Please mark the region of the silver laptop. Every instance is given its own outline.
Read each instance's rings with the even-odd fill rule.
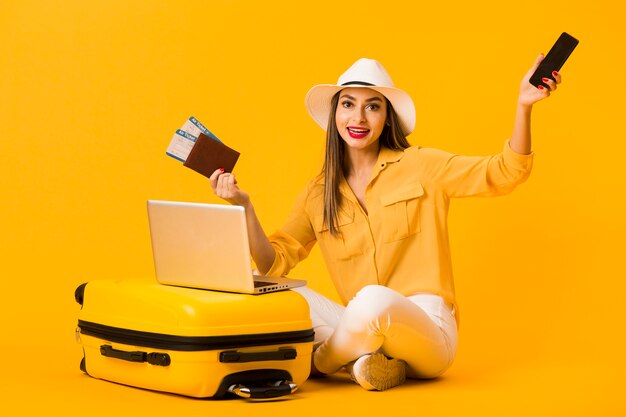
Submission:
[[[149,200],[147,204],[153,254],[157,281],[161,284],[251,294],[262,294],[306,285],[306,281],[287,278],[257,276],[253,276],[244,208],[239,206],[178,202]]]

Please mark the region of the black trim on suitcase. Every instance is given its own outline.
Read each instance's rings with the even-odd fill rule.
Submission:
[[[183,336],[146,332],[113,327],[91,322],[79,320],[78,324],[81,334],[95,337],[112,342],[129,345],[148,347],[167,350],[182,351],[195,351],[228,349],[266,345],[309,342],[314,340],[314,329],[296,331],[258,334],[223,336]]]

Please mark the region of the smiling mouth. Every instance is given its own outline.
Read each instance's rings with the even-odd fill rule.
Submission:
[[[352,127],[348,127],[347,130],[351,138],[360,139],[365,137],[366,136],[367,136],[370,131],[369,129],[363,128]]]

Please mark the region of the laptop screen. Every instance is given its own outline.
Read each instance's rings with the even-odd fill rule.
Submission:
[[[253,281],[244,208],[239,206],[148,200],[148,209],[151,239],[157,281],[163,284],[237,292],[251,292],[254,286]]]

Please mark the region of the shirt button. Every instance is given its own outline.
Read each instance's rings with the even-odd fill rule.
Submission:
[[[384,162],[382,165],[381,163],[381,167],[384,167],[385,166]]]

